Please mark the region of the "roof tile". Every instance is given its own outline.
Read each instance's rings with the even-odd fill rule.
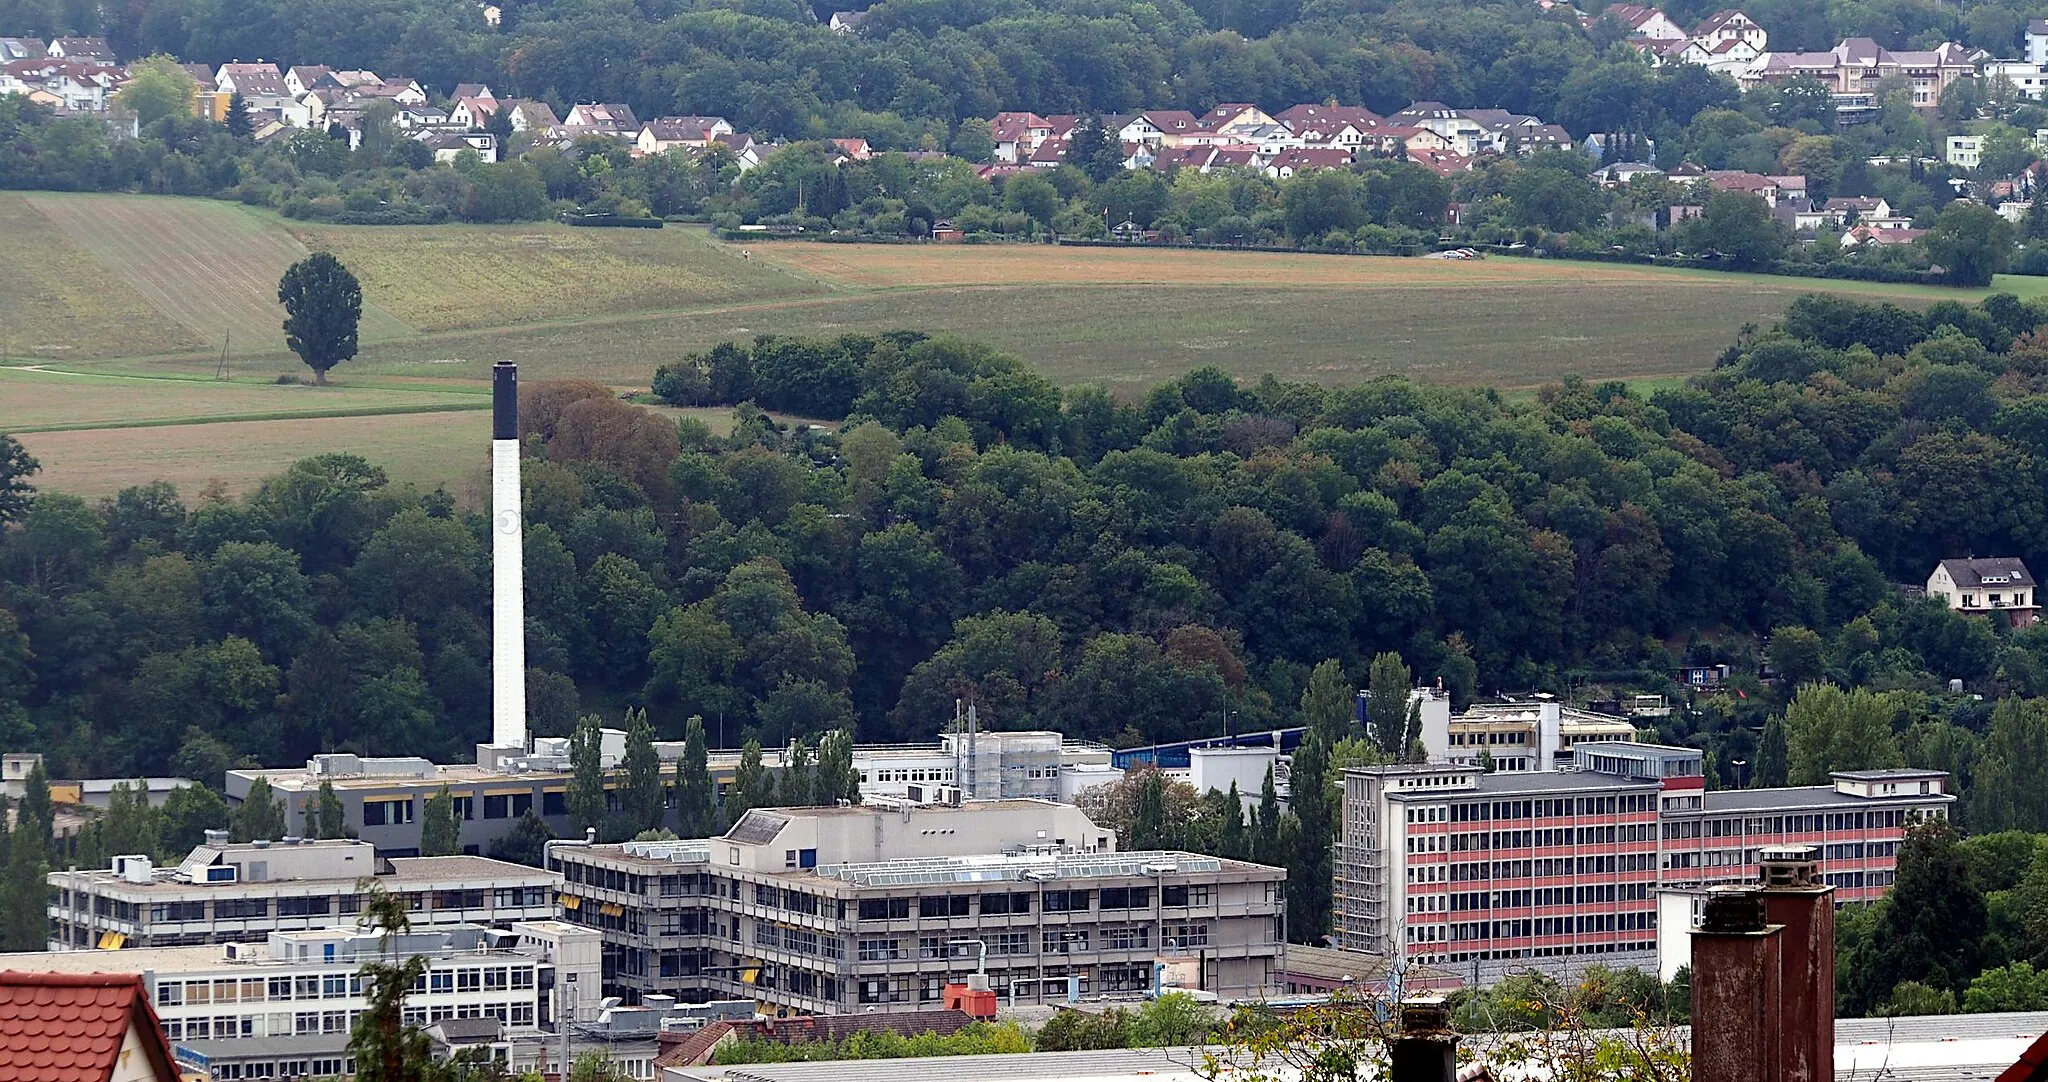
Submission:
[[[156,1076],[167,1081],[176,1077],[160,1028],[146,998],[140,978],[134,974],[49,974],[0,971],[0,1062],[6,1062],[8,1082],[106,1082],[132,1025],[141,1027],[155,1042],[147,1059]]]

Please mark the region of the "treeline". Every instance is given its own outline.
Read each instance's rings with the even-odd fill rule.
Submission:
[[[1877,904],[1843,910],[1837,927],[1838,1007],[1844,1016],[2005,1012],[2048,1010],[2048,838],[2037,832],[2009,831],[1962,838],[1948,822],[1933,821],[1910,829],[1900,849],[1897,883]]]
[[[1989,717],[1944,689],[2042,695],[2042,632],[2009,633],[1893,590],[1957,553],[2012,553],[2042,563],[2044,389],[2031,368],[2037,308],[2000,298],[1915,312],[1815,298],[1795,304],[1783,331],[1744,337],[1708,376],[1649,396],[1569,379],[1527,400],[1385,379],[1335,389],[1198,370],[1127,403],[1091,387],[1066,392],[986,346],[912,333],[727,347],[668,368],[751,379],[725,393],[852,411],[839,427],[785,426],[745,406],[726,435],[623,403],[600,385],[536,384],[525,397],[529,694],[537,733],[568,734],[580,715],[641,705],[669,738],[696,714],[724,747],[854,727],[861,740],[927,740],[966,697],[994,727],[1040,726],[1123,744],[1166,740],[1294,720],[1314,664],[1333,658],[1357,687],[1374,656],[1397,652],[1424,682],[1441,676],[1462,704],[1486,689],[1562,688],[1590,679],[1618,687],[1665,690],[1678,663],[1754,663],[1770,636],[1802,627],[1823,644],[1805,676],[1920,694],[1927,715],[1978,731]],[[232,762],[295,763],[322,749],[459,757],[488,730],[487,522],[446,495],[396,485],[358,457],[330,454],[298,462],[245,497],[185,500],[167,484],[140,486],[95,504],[59,492],[12,500],[0,553],[0,721],[9,747],[44,749],[60,770],[218,778]],[[1753,752],[1776,699],[1758,695],[1675,715],[1667,737],[1709,746],[1722,777]],[[15,447],[4,473],[26,484],[32,462]]]

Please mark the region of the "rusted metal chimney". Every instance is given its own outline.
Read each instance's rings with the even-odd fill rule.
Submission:
[[[1786,1021],[1783,1017],[1783,926],[1767,922],[1763,892],[1756,887],[1720,886],[1709,889],[1700,926],[1692,932],[1692,1077],[1695,1082],[1785,1082],[1781,1041]]]
[[[1820,877],[1815,846],[1796,845],[1764,848],[1761,853],[1760,880],[1765,922],[1782,926],[1782,1020],[1783,1082],[1832,1082],[1834,1075],[1835,915],[1831,888]]]
[[[1400,1033],[1390,1044],[1390,1082],[1456,1082],[1458,1037],[1450,1024],[1448,1010],[1442,996],[1422,996],[1403,1000],[1400,1010]]]

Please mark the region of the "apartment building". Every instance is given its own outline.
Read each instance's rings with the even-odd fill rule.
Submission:
[[[65,973],[138,972],[180,1061],[207,1068],[215,1079],[340,1076],[350,1069],[345,1052],[349,1031],[367,1007],[361,966],[392,956],[424,958],[426,965],[404,1008],[406,1022],[423,1027],[446,1019],[491,1019],[503,1036],[536,1035],[556,1019],[555,989],[576,983],[595,988],[598,962],[597,933],[552,922],[514,923],[507,931],[460,925],[386,938],[372,931],[336,928],[273,932],[262,942],[87,952],[67,951],[7,955],[6,967],[15,971]],[[551,949],[536,949],[534,939],[545,940]]]
[[[415,929],[463,925],[495,926],[554,918],[558,874],[475,856],[383,858],[366,841],[342,840],[227,843],[221,831],[174,868],[157,868],[144,856],[119,856],[110,868],[50,873],[50,950],[112,950],[263,941],[272,933],[356,925],[361,912],[366,880],[406,900]]]
[[[331,784],[341,802],[347,825],[385,857],[417,855],[424,804],[446,785],[454,799],[460,841],[466,853],[483,853],[530,810],[560,836],[578,834],[566,807],[570,773],[566,738],[534,738],[532,751],[480,745],[475,764],[441,765],[420,757],[366,757],[342,753],[317,755],[302,768],[232,770],[226,776],[226,794],[232,803],[243,801],[256,778],[264,778],[284,805],[287,834],[307,835],[322,784]],[[933,799],[940,788],[958,788],[967,799],[1032,798],[1070,801],[1077,789],[1116,778],[1107,746],[1068,739],[1055,731],[950,733],[929,744],[858,745],[854,757],[864,795]],[[626,732],[605,728],[601,740],[601,757],[611,785],[622,782]],[[721,792],[736,776],[740,753],[721,749],[710,754],[709,769]],[[656,741],[666,779],[684,750],[681,741]],[[785,751],[771,748],[762,754],[763,766],[773,774],[782,770]]]
[[[768,1014],[926,1010],[942,1002],[945,988],[982,969],[999,997],[1016,1002],[1058,1002],[1077,995],[1136,993],[1166,985],[1207,990],[1226,1000],[1274,992],[1285,948],[1284,870],[1188,853],[1115,851],[1115,836],[1072,806],[1037,800],[1005,800],[940,806],[910,804],[750,811],[721,838],[554,848],[551,859],[562,873],[564,918],[603,933],[606,990],[628,995],[668,994],[689,1001],[746,996]]]
[[[1893,879],[1898,843],[1909,821],[1947,814],[1946,775],[1927,771],[1843,772],[1829,786],[1706,792],[1698,750],[1621,742],[1586,742],[1575,746],[1575,770],[1491,774],[1458,763],[1384,766],[1348,769],[1336,874],[1336,945],[1469,971],[1474,982],[1493,980],[1515,968],[1556,968],[1595,963],[1650,968],[1656,964],[1659,890],[1739,881],[1748,875],[1764,846],[1813,844],[1838,902],[1874,900]]]

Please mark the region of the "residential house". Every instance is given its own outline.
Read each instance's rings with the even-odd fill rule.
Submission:
[[[1941,598],[1952,611],[1976,614],[1986,613],[2003,616],[2006,623],[2015,628],[2031,627],[2038,621],[2040,605],[2036,581],[2022,560],[2015,557],[1948,559],[1940,561],[1930,574],[1926,586],[1927,596]]]
[[[468,128],[481,128],[497,113],[500,103],[489,97],[464,96],[455,98],[448,112],[449,124]]]
[[[2037,18],[2029,21],[2025,31],[2025,58],[2029,63],[2048,68],[2048,19]]]
[[[1133,116],[1115,133],[1122,142],[1147,143],[1172,147],[1182,145],[1182,139],[1190,133],[1202,131],[1203,126],[1199,118],[1186,110],[1151,110]]]
[[[1050,126],[1044,118],[1029,112],[999,112],[991,121],[991,132],[995,145],[993,157],[997,162],[1014,164],[1027,160],[1038,144],[1051,135]]]
[[[0,1064],[9,1064],[8,1077],[43,1082],[179,1082],[183,1076],[139,973],[28,973],[0,970]]]
[[[1763,28],[1737,9],[1725,9],[1711,15],[1694,28],[1690,40],[1711,46],[1724,42],[1744,42],[1757,54],[1767,49],[1768,34]]]
[[[1684,40],[1687,36],[1686,32],[1660,10],[1645,5],[1618,3],[1609,5],[1603,14],[1613,18],[1628,28],[1630,36],[1660,40]]]
[[[851,161],[862,162],[873,159],[873,150],[865,138],[835,138],[828,141],[837,149],[835,164]]]
[[[287,86],[284,75],[275,63],[261,62],[250,63],[232,62],[221,65],[215,74],[214,81],[216,89],[225,93],[242,95],[247,102],[261,98],[289,101],[296,96]]]
[[[60,37],[51,40],[46,50],[48,57],[103,67],[115,67],[118,61],[104,38],[92,37]]]
[[[1390,122],[1376,129],[1368,136],[1366,146],[1374,153],[1395,158],[1406,157],[1409,151],[1452,151],[1454,144],[1451,139],[1431,129],[1416,126],[1395,124]]]
[[[701,149],[709,145],[720,136],[733,134],[733,126],[722,117],[686,116],[674,116],[655,119],[642,125],[635,137],[635,150],[642,155],[661,154],[679,148]]]
[[[1981,68],[1982,77],[1992,81],[2003,80],[2011,85],[2015,93],[2029,99],[2040,99],[2048,85],[2048,69],[2041,64],[2027,60],[1996,59],[1985,62]]]
[[[435,107],[421,104],[398,106],[393,114],[393,120],[399,128],[415,131],[421,130],[444,131],[461,127],[453,122],[448,113]]]
[[[1466,115],[1465,111],[1452,109],[1440,102],[1425,101],[1414,103],[1386,119],[1390,126],[1411,126],[1424,128],[1439,134],[1449,141],[1449,148],[1465,158],[1473,157],[1485,150],[1496,149],[1493,137],[1480,122]]]
[[[453,162],[463,151],[475,151],[484,162],[496,162],[499,157],[495,137],[487,132],[465,132],[423,131],[418,138],[431,149],[435,162]]]
[[[1926,230],[1906,228],[1880,228],[1867,224],[1858,224],[1842,236],[1841,243],[1844,248],[1867,244],[1877,246],[1907,245],[1924,235]]]
[[[1839,98],[1873,95],[1880,81],[1903,77],[1911,86],[1914,105],[1929,108],[1939,103],[1941,94],[1957,80],[1979,75],[1972,52],[1956,42],[1945,42],[1933,50],[1893,51],[1884,49],[1871,38],[1848,38],[1826,53],[1763,53],[1738,79],[1745,89],[1760,84],[1778,85],[1799,77],[1813,78],[1829,88]]]
[[[867,11],[837,11],[830,16],[828,26],[833,32],[850,34],[855,32],[868,15]]]
[[[401,78],[374,84],[364,84],[351,88],[359,96],[366,99],[385,99],[401,106],[426,106],[430,100],[422,86],[415,80]]]
[[[1800,175],[1772,175],[1767,178],[1777,186],[1779,202],[1805,204],[1809,202],[1807,177]]]
[[[218,89],[215,82],[215,69],[208,65],[189,63],[183,63],[179,65],[193,80],[199,93],[212,93]]]
[[[1892,218],[1892,208],[1882,197],[1872,196],[1836,197],[1826,200],[1822,210],[1844,224],[1852,221],[1866,221],[1872,218]]]
[[[1367,132],[1381,125],[1384,119],[1362,107],[1336,105],[1334,101],[1326,104],[1297,104],[1276,115],[1275,119],[1295,133],[1304,146],[1327,147],[1355,150],[1364,145]]]
[[[1976,170],[1981,160],[1984,138],[1980,135],[1952,135],[1947,137],[1944,158],[1945,163],[1968,170]]]
[[[1065,161],[1070,144],[1066,139],[1047,139],[1038,144],[1031,152],[1025,164],[1038,169],[1054,169]]]
[[[488,100],[495,100],[495,96],[492,90],[487,84],[475,83],[461,83],[456,85],[450,96],[451,101],[469,98]]]
[[[43,58],[49,55],[47,44],[40,39],[29,37],[0,37],[0,63],[9,63],[17,61]]]
[[[99,113],[105,111],[118,82],[115,71],[101,66],[49,58],[11,62],[0,66],[0,92],[25,94],[38,103],[63,112],[76,113]]]
[[[1626,184],[1640,176],[1663,177],[1663,172],[1651,164],[1638,162],[1616,162],[1601,168],[1592,175],[1605,187],[1613,187]]]
[[[1689,40],[1671,58],[1678,62],[1694,64],[1714,72],[1738,78],[1752,66],[1764,52],[1758,47],[1741,38],[1730,38],[1709,43],[1698,39]]]
[[[1472,159],[1449,150],[1423,149],[1410,148],[1407,152],[1408,160],[1425,167],[1443,177],[1449,177],[1469,171],[1472,167]]]
[[[1323,148],[1300,148],[1284,150],[1266,162],[1263,170],[1267,175],[1281,179],[1316,170],[1348,168],[1352,163],[1352,155],[1348,150]]]
[[[1705,175],[1706,182],[1713,191],[1734,192],[1758,196],[1775,205],[1780,199],[1780,190],[1777,182],[1772,177],[1736,170],[1708,170]]]
[[[1572,148],[1576,142],[1565,129],[1558,125],[1545,123],[1538,117],[1513,113],[1500,109],[1466,109],[1457,111],[1462,119],[1479,126],[1480,135],[1474,146],[1477,151],[1489,150],[1505,154],[1527,154],[1546,147],[1564,149]]]
[[[288,91],[295,96],[301,96],[313,90],[320,82],[322,78],[334,70],[325,65],[296,65],[287,68],[284,74],[284,82]]]
[[[1275,125],[1278,121],[1254,105],[1245,103],[1227,103],[1218,105],[1199,119],[1201,126],[1211,131],[1226,132],[1244,128]]]
[[[549,104],[540,101],[517,99],[502,101],[500,106],[510,111],[512,129],[516,134],[531,131],[544,131],[557,126],[561,123]]]
[[[642,126],[630,107],[622,103],[580,103],[573,105],[560,126],[569,130],[570,138],[593,134],[622,139],[636,139]]]
[[[775,145],[758,142],[748,133],[728,133],[716,137],[715,142],[731,152],[740,171],[745,172],[759,165],[764,157],[779,147]]]
[[[319,81],[319,85],[329,85],[342,89],[355,89],[368,86],[382,85],[385,81],[373,71],[358,69],[329,71]]]

